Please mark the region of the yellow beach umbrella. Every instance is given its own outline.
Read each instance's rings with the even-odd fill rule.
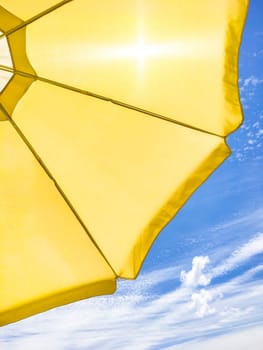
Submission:
[[[238,52],[248,4],[248,0],[97,0],[58,1],[54,0],[0,0],[0,13],[1,47],[9,50],[9,56],[1,60],[0,129],[0,324],[6,324],[53,307],[92,296],[114,292],[117,278],[135,278],[150,247],[159,232],[174,216],[193,192],[230,153],[225,137],[243,122],[237,83]]]

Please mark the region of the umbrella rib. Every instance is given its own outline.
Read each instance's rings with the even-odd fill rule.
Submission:
[[[225,136],[200,128],[193,126],[183,122],[177,121],[179,120],[172,119],[163,115],[146,110],[139,107],[128,104],[102,95],[85,90],[69,85],[49,79],[47,78],[32,74],[26,72],[2,65],[0,65],[0,69],[22,76],[26,77],[53,85],[59,87],[85,95],[99,99],[105,101],[110,102],[116,105],[142,113],[147,115],[153,117],[169,122],[200,132],[225,139]]]
[[[29,141],[15,122],[11,117],[4,107],[0,103],[0,108],[16,131],[20,137],[26,145],[34,157],[45,172],[53,182],[57,189],[60,194],[83,229],[97,249],[114,274],[117,279],[118,275],[103,252],[100,248],[83,221],[77,211],[56,180],[46,165],[40,157]]]
[[[0,35],[0,39],[15,32],[20,29],[32,23],[42,17],[54,11],[64,5],[68,3],[74,1],[72,0],[64,0],[47,9],[41,12],[27,20],[22,22],[22,23],[15,27],[11,29]]]

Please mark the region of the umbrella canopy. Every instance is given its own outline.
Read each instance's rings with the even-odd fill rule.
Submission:
[[[248,4],[247,0],[188,0],[116,0],[110,1],[68,0],[59,2],[54,0],[0,0],[0,25],[2,46],[10,49],[0,63],[3,78],[0,103],[0,324],[6,324],[53,307],[92,296],[114,292],[117,277],[135,278],[155,238],[197,188],[230,153],[225,137],[242,123],[242,115],[237,84],[238,51]]]

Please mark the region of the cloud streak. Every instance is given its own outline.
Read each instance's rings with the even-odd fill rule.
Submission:
[[[72,350],[85,349],[130,350],[137,348],[142,350],[167,349],[195,349],[205,349],[217,339],[215,344],[230,344],[235,337],[230,334],[233,330],[238,332],[244,327],[251,326],[251,334],[255,334],[259,337],[259,329],[263,330],[262,318],[263,314],[262,298],[263,286],[260,280],[251,282],[251,277],[263,270],[262,266],[258,265],[238,276],[218,285],[213,285],[213,277],[228,270],[233,269],[240,263],[246,261],[261,251],[263,234],[258,234],[239,247],[219,265],[213,267],[211,262],[207,256],[195,256],[192,262],[192,268],[188,271],[179,266],[144,274],[136,281],[120,281],[118,294],[111,296],[106,296],[83,301],[56,309],[3,328],[0,332],[0,342],[3,350],[35,350],[37,345],[38,350]],[[172,283],[181,279],[182,283],[180,287],[161,295],[153,295],[147,292],[158,283]],[[255,345],[252,349],[259,350]]]
[[[246,243],[234,251],[230,257],[226,259],[223,263],[213,269],[212,276],[212,278],[214,278],[224,274],[236,268],[250,259],[251,257],[261,253],[263,253],[263,233],[260,233],[251,239]]]
[[[242,82],[244,87],[250,86],[254,86],[254,87],[258,85],[263,83],[263,79],[258,79],[260,78],[253,76],[255,75],[253,75],[249,76],[249,77],[242,80],[240,81]]]

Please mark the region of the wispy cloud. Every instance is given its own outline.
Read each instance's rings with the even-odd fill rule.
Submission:
[[[262,251],[263,234],[259,233],[240,246],[233,249],[231,254],[224,259],[219,265],[214,266],[212,256],[197,256],[193,258],[191,270],[187,271],[184,266],[179,266],[144,274],[136,281],[119,281],[119,290],[116,295],[91,299],[56,309],[3,328],[0,332],[1,349],[6,350],[47,350],[72,350],[85,349],[130,350],[137,348],[141,350],[168,349],[210,349],[211,343],[215,346],[227,344],[235,344],[232,332],[238,332],[245,327],[252,327],[247,336],[254,335],[259,339],[259,329],[263,329],[262,321],[263,311],[262,300],[263,286],[261,281],[251,281],[251,277],[263,270],[261,264],[246,271],[240,276],[234,278],[230,276],[229,280],[219,284],[213,285],[213,278],[228,271]],[[169,292],[157,296],[147,292],[158,283],[181,281],[181,285]],[[259,341],[252,349],[260,350]],[[261,323],[262,328],[254,328]]]
[[[181,350],[209,350],[214,349],[212,350],[232,349],[245,350],[249,349],[260,350],[262,345],[263,337],[263,327],[259,327],[255,326],[255,327],[249,329],[237,331],[234,331],[230,334],[226,334],[217,336],[211,339],[203,339],[200,341],[195,341],[191,343],[184,344],[179,346],[166,348],[168,350],[174,350],[172,349]]]
[[[261,111],[257,112],[254,112],[256,117],[254,122],[249,122],[245,120],[244,124],[241,127],[237,133],[232,136],[231,141],[231,147],[233,152],[232,157],[229,161],[236,159],[240,161],[245,161],[243,160],[254,158],[252,159],[257,160],[262,159],[263,135],[263,120],[261,117],[262,112]],[[244,102],[246,98],[254,98],[253,97],[254,93],[258,90],[254,89],[249,93],[243,93],[247,97],[245,98],[243,97]],[[256,98],[254,104],[257,105]]]
[[[263,83],[263,79],[258,78],[253,75],[252,75],[247,78],[239,80],[243,83],[243,87],[251,86],[255,86],[254,87],[258,85]]]
[[[213,278],[219,276],[228,272],[234,269],[251,258],[253,256],[258,254],[263,253],[263,233],[259,233],[245,244],[240,247],[234,251],[230,257],[226,259],[223,263],[213,269],[212,276]]]

